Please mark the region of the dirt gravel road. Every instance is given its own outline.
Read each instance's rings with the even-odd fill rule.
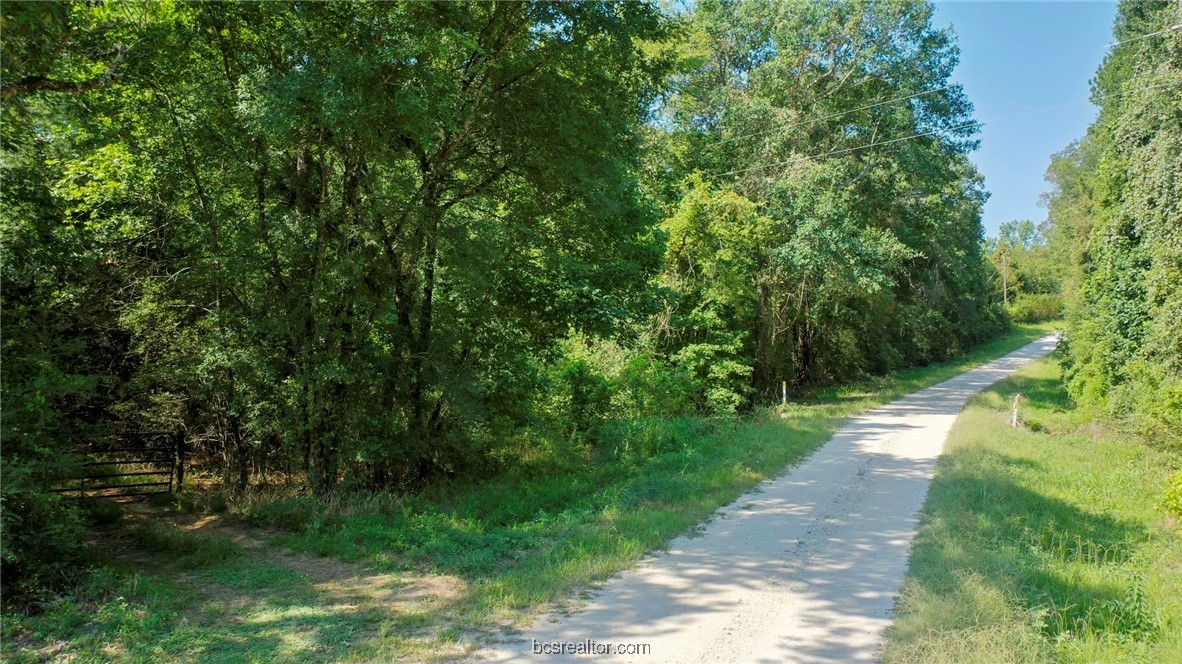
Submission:
[[[719,511],[701,534],[673,540],[667,553],[651,556],[634,569],[610,581],[585,604],[568,615],[546,615],[499,650],[483,653],[495,661],[564,662],[707,662],[712,663],[859,662],[876,660],[903,577],[920,510],[950,427],[968,398],[1054,348],[1057,339],[1050,335],[986,365],[864,413],[841,428],[832,439],[804,462]],[[591,638],[597,648],[627,644],[647,646],[649,654],[605,656],[534,654],[557,643],[585,644]]]

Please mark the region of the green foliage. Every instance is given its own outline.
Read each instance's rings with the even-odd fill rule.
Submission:
[[[866,1],[839,6],[810,3],[702,2],[694,7],[663,131],[652,132],[651,188],[663,194],[667,251],[660,283],[673,294],[653,327],[659,348],[694,377],[699,408],[730,413],[758,398],[770,398],[785,379],[794,386],[830,382],[951,357],[1000,330],[1005,316],[991,299],[980,247],[981,180],[963,154],[974,145],[967,121],[971,108],[958,85],[947,85],[957,54],[948,34],[932,29],[928,5]],[[936,90],[906,105],[880,103],[919,89]],[[932,135],[930,139],[889,140],[916,134]],[[891,147],[862,148],[872,142],[890,143]]]
[[[637,4],[380,4],[155,5],[114,15],[106,5],[57,5],[48,20],[61,31],[18,33],[32,52],[5,58],[6,146],[25,150],[28,186],[4,186],[19,208],[41,206],[15,219],[65,228],[86,253],[73,288],[96,300],[118,301],[99,322],[117,337],[95,363],[115,370],[111,400],[87,415],[137,428],[186,429],[198,456],[219,465],[227,485],[244,490],[252,468],[304,466],[311,490],[328,493],[340,479],[383,486],[414,484],[473,465],[498,435],[531,419],[545,363],[571,327],[604,334],[644,311],[639,299],[660,258],[654,219],[635,182],[639,128],[663,79],[664,64],[635,45],[665,38],[669,23],[654,6]],[[74,76],[81,39],[119,41],[119,73],[93,88],[9,87],[10,79]],[[42,10],[16,3],[5,19],[35,25]],[[6,260],[6,278],[32,280],[33,265]],[[80,345],[65,324],[50,333],[47,342]],[[53,283],[28,283],[38,298],[54,297]],[[70,253],[44,257],[46,268],[58,268]],[[48,383],[79,390],[65,373]],[[86,104],[71,104],[65,92],[83,94]],[[46,241],[27,230],[34,250]],[[75,326],[89,336],[92,320]]]
[[[1182,470],[1171,475],[1167,483],[1167,488],[1161,502],[1163,509],[1175,515],[1182,516]]]
[[[1131,414],[1136,430],[1166,448],[1182,451],[1182,442],[1176,433],[1182,430],[1182,372],[1176,371],[1170,366],[1148,359],[1137,358],[1129,362],[1125,367],[1128,379],[1110,390],[1107,396],[1109,407],[1117,412]]]
[[[1049,221],[1037,227],[1029,220],[1004,222],[999,229],[998,238],[988,238],[985,249],[996,279],[995,296],[1014,302],[1024,295],[1054,295],[1062,292],[1066,260],[1051,247],[1045,234],[1052,232]]]
[[[28,468],[19,462],[5,465],[5,480],[2,540],[4,591],[6,601],[16,602],[38,598],[77,579],[83,554],[82,524],[75,510],[59,496],[42,492],[42,487],[20,476]]]
[[[694,412],[693,384],[686,372],[656,358],[652,350],[644,346],[629,348],[614,342],[574,334],[562,344],[562,354],[553,367],[548,390],[552,394],[543,409],[550,429],[583,442],[614,440],[614,434],[605,433],[636,421],[652,421]]]
[[[242,501],[259,477],[281,473],[322,498],[337,490],[404,492],[524,471],[557,472],[591,463],[640,464],[691,450],[705,433],[690,416],[750,414],[786,380],[796,389],[953,358],[1001,331],[1007,320],[992,294],[980,240],[984,185],[965,155],[974,145],[970,105],[959,86],[948,85],[957,57],[952,35],[932,27],[930,4],[861,0],[848,4],[702,1],[681,17],[646,3],[8,3],[3,6],[3,340],[4,584],[62,576],[80,538],[78,518],[50,489],[71,473],[72,451],[115,429],[185,431],[197,466],[222,480],[222,489],[193,502]],[[514,549],[513,536],[472,536],[500,553]],[[469,525],[441,520],[424,548]],[[905,103],[881,103],[918,90],[932,90]],[[48,532],[55,543],[34,549],[37,532]]]
[[[1155,638],[1165,626],[1164,612],[1154,606],[1147,596],[1141,579],[1135,574],[1130,582],[1127,593],[1122,597],[1107,600],[1100,605],[1099,616],[1096,620],[1098,631],[1117,635],[1120,639],[1136,642],[1143,642]]]
[[[672,300],[657,320],[657,334],[675,366],[687,374],[698,407],[709,412],[734,413],[749,403],[752,353],[749,330],[755,319],[757,269],[760,253],[768,240],[771,221],[757,213],[754,203],[732,192],[716,190],[696,174],[686,181],[684,193],[674,213],[662,223],[668,249],[661,284],[672,292]]]
[[[615,387],[613,405],[613,412],[624,418],[683,415],[692,412],[692,383],[685,371],[675,369],[669,363],[656,358],[652,352],[642,351],[634,356],[621,367],[614,381]]]
[[[563,384],[567,392],[567,411],[563,419],[571,428],[571,433],[584,433],[601,420],[607,413],[611,400],[611,386],[607,379],[596,372],[585,359],[579,358],[571,361],[562,371]]]
[[[1182,420],[1182,270],[1182,194],[1178,176],[1182,153],[1182,100],[1175,87],[1182,68],[1182,33],[1172,30],[1148,39],[1131,39],[1177,24],[1182,16],[1174,3],[1122,2],[1114,34],[1123,43],[1111,52],[1098,71],[1092,94],[1101,111],[1085,137],[1055,157],[1046,177],[1053,187],[1048,197],[1050,250],[1068,267],[1064,289],[1070,326],[1068,377],[1072,396],[1084,403],[1101,406],[1166,445],[1173,445]]]
[[[1016,322],[1029,323],[1057,320],[1061,319],[1063,315],[1063,300],[1060,295],[1052,293],[1019,294],[1008,310],[1010,318]]]
[[[937,383],[1044,336],[1049,328],[1019,327],[953,363],[911,369],[866,383],[819,389],[818,400],[773,413],[763,409],[750,418],[652,417],[630,424],[609,440],[612,453],[571,463],[570,448],[534,438],[534,430],[519,431],[519,446],[531,448],[516,459],[514,474],[436,482],[414,493],[386,493],[343,487],[330,497],[315,497],[291,489],[238,493],[218,491],[194,497],[198,511],[211,498],[224,499],[230,513],[217,522],[241,518],[249,525],[282,529],[280,533],[263,531],[246,554],[179,557],[211,542],[199,534],[146,527],[140,554],[120,560],[133,568],[100,568],[76,591],[44,606],[42,615],[6,614],[0,656],[15,662],[38,662],[45,653],[99,659],[126,652],[127,659],[205,661],[345,659],[412,660],[469,652],[455,648],[454,635],[503,627],[506,619],[528,617],[533,609],[633,566],[648,551],[663,545],[824,442],[848,417],[917,389]],[[608,345],[584,356],[596,367],[627,367],[629,352]],[[350,568],[341,560],[362,562],[356,586],[341,579]],[[283,545],[333,559],[288,554]],[[443,582],[445,597],[432,600],[429,589]]]
[[[18,105],[8,101],[9,81],[22,80],[49,65],[43,36],[46,32],[66,41],[80,27],[64,22],[69,11],[65,5],[14,3],[4,6],[3,75],[6,99],[0,112],[0,181],[0,290],[3,294],[3,333],[0,337],[0,392],[3,402],[0,423],[0,466],[4,467],[0,491],[0,590],[7,601],[38,598],[77,578],[83,528],[74,502],[49,491],[78,469],[75,452],[82,430],[93,436],[102,433],[101,423],[91,423],[109,402],[110,384],[102,379],[126,367],[121,358],[109,354],[120,342],[110,301],[90,284],[107,279],[109,272],[83,226],[73,222],[66,204],[56,195],[51,183],[63,175],[62,160],[74,147],[72,137],[51,141],[47,127],[57,126],[58,117],[47,104]],[[106,35],[88,34],[66,44],[61,54],[72,73],[85,74],[85,51]],[[79,10],[79,24],[87,24],[95,18],[89,10]]]

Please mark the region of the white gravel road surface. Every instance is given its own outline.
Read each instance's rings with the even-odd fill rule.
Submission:
[[[647,557],[639,566],[611,580],[572,613],[546,615],[497,650],[482,653],[493,661],[566,662],[706,662],[710,663],[863,662],[877,659],[905,569],[920,510],[950,427],[967,400],[977,392],[1054,349],[1057,337],[1048,336],[1000,359],[867,412],[844,425],[829,442],[802,463],[718,511],[701,534],[673,539],[667,552]],[[590,638],[598,649],[625,643],[647,647],[647,655],[534,654],[557,643],[586,644]]]

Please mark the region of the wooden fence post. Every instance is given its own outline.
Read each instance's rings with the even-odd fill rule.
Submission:
[[[185,469],[186,443],[184,432],[176,432],[174,435],[175,472],[176,476],[176,493],[180,492],[183,484]]]

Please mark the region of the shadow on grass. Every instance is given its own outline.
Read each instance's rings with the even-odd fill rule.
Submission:
[[[1139,524],[1092,512],[1019,484],[1006,474],[1040,470],[1040,463],[987,450],[976,450],[971,464],[952,464],[933,481],[928,498],[927,524],[918,535],[912,557],[913,574],[923,589],[937,596],[972,595],[965,587],[967,578],[974,577],[1032,609],[1045,609],[1041,629],[1051,639],[1062,633],[1114,632],[1133,622],[1118,614],[1129,589],[1122,583],[1092,581],[1071,564],[1100,565],[1127,561],[1135,546],[1149,535]],[[1000,473],[983,474],[997,467],[1010,469]]]
[[[1064,389],[1061,381],[1057,378],[1036,378],[1023,376],[1014,381],[1018,391],[1028,399],[1031,405],[1039,409],[1056,413],[1068,412],[1072,407],[1071,399]]]
[[[386,648],[386,652],[371,655],[382,661],[398,659],[399,648],[417,640],[421,649],[435,641],[435,629],[463,596],[464,585],[443,577],[408,578],[400,575],[375,573],[330,559],[273,552],[251,552],[257,554],[227,566],[194,573],[175,570],[185,576],[185,585],[194,589],[195,600],[188,603],[183,620],[155,643],[169,654],[199,661],[339,661],[366,649]],[[436,654],[443,658],[456,656],[459,650],[435,647]]]

